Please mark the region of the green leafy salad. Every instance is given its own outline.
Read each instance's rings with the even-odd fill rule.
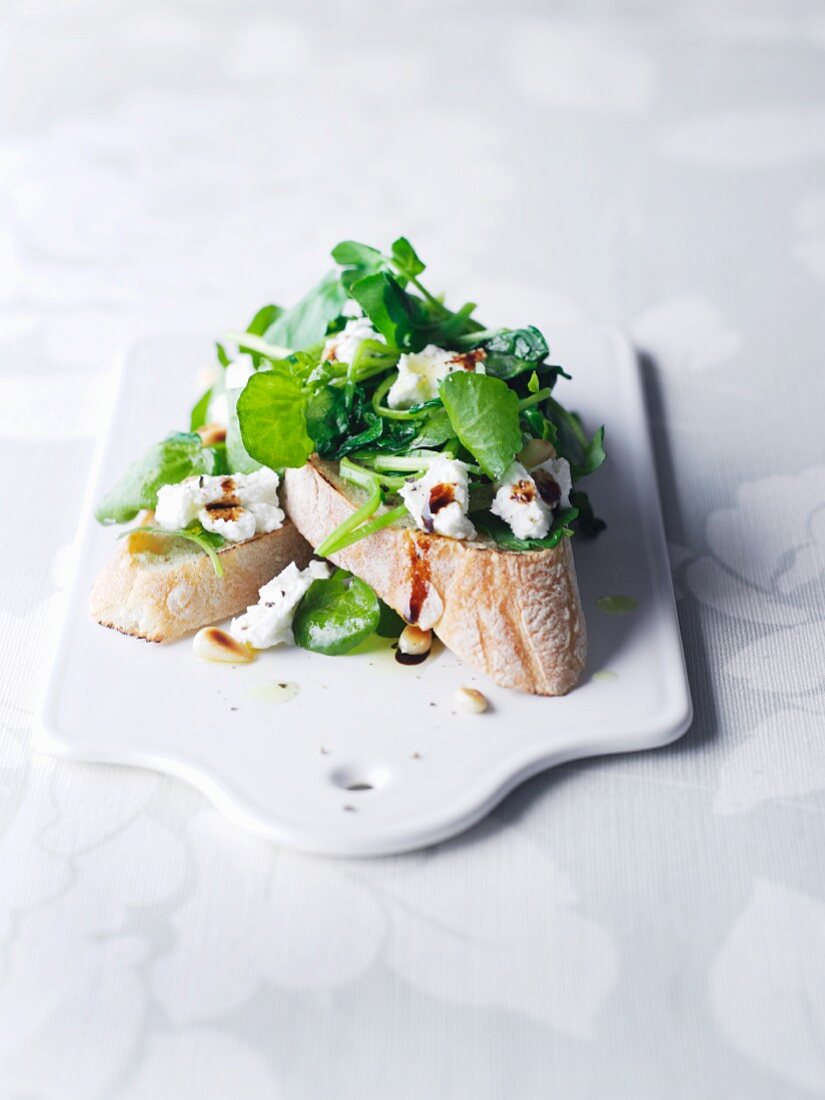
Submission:
[[[590,436],[579,417],[556,400],[556,383],[570,376],[552,360],[544,335],[536,328],[490,328],[476,318],[474,302],[452,310],[421,281],[426,267],[406,238],[398,238],[387,253],[354,241],[341,242],[331,251],[337,267],[293,307],[263,306],[244,332],[229,333],[217,347],[218,377],[192,409],[190,431],[172,434],[136,462],[96,510],[102,523],[126,523],[145,510],[154,510],[154,521],[141,528],[198,545],[221,572],[220,550],[283,523],[276,489],[284,469],[304,466],[313,456],[336,463],[340,478],[353,485],[358,508],[315,549],[323,559],[391,525],[412,526],[435,535],[515,552],[551,548],[573,534],[594,535],[604,527],[578,483],[605,461],[603,427]],[[308,581],[295,611],[295,640],[324,652],[345,652],[392,617],[365,583],[340,572]],[[325,636],[326,627],[343,605],[354,628]],[[217,423],[226,434],[206,430]]]

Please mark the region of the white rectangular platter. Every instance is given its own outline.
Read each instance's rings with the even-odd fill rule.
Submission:
[[[154,768],[192,782],[238,824],[297,850],[347,856],[387,854],[426,846],[455,834],[475,823],[520,782],[543,769],[574,758],[660,746],[677,738],[691,723],[691,705],[671,584],[639,365],[625,338],[612,329],[555,329],[549,324],[554,358],[573,374],[573,382],[559,381],[559,395],[592,428],[605,421],[609,461],[586,485],[609,528],[594,541],[575,538],[574,549],[589,636],[589,661],[581,686],[563,699],[536,698],[499,688],[439,647],[424,664],[408,668],[396,663],[389,641],[348,657],[325,657],[290,647],[267,651],[250,665],[223,666],[197,660],[189,640],[155,646],[100,627],[87,614],[87,598],[94,576],[116,545],[116,532],[95,525],[92,505],[145,446],[187,423],[200,369],[213,358],[208,342],[178,339],[144,341],[123,355],[108,437],[99,452],[81,522],[79,562],[41,714],[37,746],[76,759]],[[492,705],[483,716],[457,712],[452,695],[461,684],[482,689]],[[596,609],[599,596],[633,596],[639,607],[633,614],[609,615]]]

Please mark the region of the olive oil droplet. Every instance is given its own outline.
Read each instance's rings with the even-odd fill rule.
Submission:
[[[277,682],[268,682],[260,685],[253,689],[251,693],[254,697],[264,702],[277,703],[286,703],[295,698],[299,692],[299,686],[296,682],[279,681]]]
[[[631,613],[637,609],[638,605],[638,601],[633,597],[621,595],[606,595],[596,599],[596,605],[599,610],[607,614],[618,615]]]

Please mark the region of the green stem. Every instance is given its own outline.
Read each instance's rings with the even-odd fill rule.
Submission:
[[[368,522],[363,524],[337,540],[335,546],[326,553],[337,553],[358,541],[390,525],[408,513],[405,505],[401,505]],[[320,546],[315,553],[320,554]]]
[[[532,406],[540,403],[550,397],[552,389],[548,387],[536,391],[536,393],[519,401],[519,411],[522,411]]]
[[[228,333],[225,337],[225,341],[231,341],[237,344],[239,348],[245,349],[256,353],[272,361],[280,361],[287,358],[294,352],[290,349],[271,344],[256,336],[246,333]]]
[[[471,319],[471,315],[477,307],[476,303],[468,302],[445,321],[442,327],[442,331],[447,341],[452,342],[456,339],[456,335],[459,330],[468,328],[472,331],[481,329],[484,327]]]
[[[375,475],[372,470],[358,464],[349,455],[341,459],[339,466],[339,472],[342,477],[358,485],[369,492],[373,490],[375,482]]]
[[[377,455],[373,461],[374,469],[378,471],[406,471],[413,472],[424,471],[434,459],[441,456],[440,452],[431,451],[407,456]]]
[[[321,557],[337,552],[339,540],[347,535],[357,526],[367,520],[376,512],[382,501],[382,491],[376,478],[371,494],[365,503],[340,524],[316,549],[316,554]]]
[[[436,308],[444,315],[449,315],[450,311],[441,301],[430,293],[421,283],[415,275],[409,279],[416,288],[428,302]]]
[[[405,478],[388,476],[376,473],[372,470],[358,464],[352,460],[351,455],[342,459],[339,465],[339,472],[342,477],[369,491],[371,490],[376,480],[384,487],[395,489],[401,488],[405,482]]]
[[[121,533],[118,537],[124,538],[137,532],[144,532],[171,539],[180,539],[192,543],[208,555],[217,578],[223,578],[224,570],[218,556],[217,549],[221,548],[227,543],[221,536],[217,536],[220,542],[215,541],[215,545],[211,545],[207,537],[208,533],[203,532],[203,536],[197,532],[190,532],[185,529],[166,529],[156,525],[144,525]]]
[[[452,342],[461,347],[473,347],[484,342],[489,339],[497,333],[501,331],[500,329],[480,329],[475,331],[454,337]]]

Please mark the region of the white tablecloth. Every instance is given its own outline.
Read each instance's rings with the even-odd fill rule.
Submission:
[[[789,1098],[825,1095],[825,468],[823,464],[825,220],[825,10],[817,2],[541,4],[420,0],[415,4],[20,0],[5,5],[0,30],[0,446],[5,474],[0,583],[0,1090],[3,1100],[378,1099]],[[78,510],[115,348],[136,335],[236,327],[264,300],[289,301],[323,270],[327,248],[345,236],[386,243],[403,231],[429,261],[434,281],[499,320],[617,321],[654,362],[649,389],[659,470],[696,714],[693,730],[670,750],[568,766],[528,783],[467,837],[423,854],[371,862],[329,862],[288,855],[237,830],[184,784],[154,774],[57,762],[29,752],[32,721],[69,566]]]

